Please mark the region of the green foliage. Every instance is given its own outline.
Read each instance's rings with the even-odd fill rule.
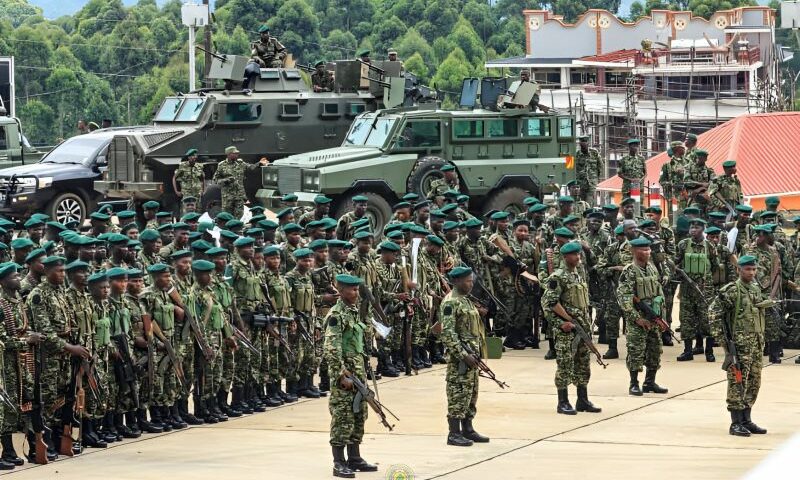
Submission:
[[[24,132],[28,139],[33,144],[41,144],[53,142],[51,127],[55,122],[55,113],[49,105],[40,100],[33,99],[27,102],[19,108],[17,113],[24,127]]]
[[[419,80],[424,83],[429,80],[430,71],[420,53],[416,52],[403,62],[405,69],[416,74]]]
[[[0,0],[0,19],[8,19],[14,27],[18,27],[26,20],[30,17],[41,15],[41,9],[37,7],[30,5],[23,0]]]

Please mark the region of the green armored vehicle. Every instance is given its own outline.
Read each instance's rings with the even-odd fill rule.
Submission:
[[[301,203],[311,203],[316,195],[324,194],[334,199],[332,215],[340,216],[352,208],[351,198],[359,193],[369,199],[368,212],[378,229],[391,219],[393,205],[408,191],[426,196],[434,179],[442,177],[440,167],[449,162],[457,168],[461,192],[470,195],[470,210],[478,215],[493,210],[522,211],[524,198],[556,192],[561,185],[574,178],[575,118],[566,114],[533,112],[525,101],[520,104],[502,104],[496,109],[496,95],[479,108],[455,110],[427,109],[421,107],[389,109],[363,113],[356,118],[341,146],[287,157],[262,168],[262,187],[257,196],[267,206],[277,206],[280,195],[295,192]]]
[[[178,201],[172,189],[172,176],[188,148],[197,148],[208,181],[212,178],[217,162],[225,158],[224,149],[232,144],[239,149],[243,160],[254,163],[263,157],[271,160],[309,151],[337,146],[341,143],[352,121],[359,113],[412,102],[424,95],[412,74],[401,75],[401,62],[376,62],[369,67],[356,60],[344,60],[328,65],[335,77],[334,90],[329,92],[313,92],[306,83],[299,68],[261,68],[258,76],[246,91],[242,88],[243,74],[249,57],[215,54],[208,78],[224,82],[223,88],[205,89],[166,98],[155,115],[152,125],[132,128],[121,128],[111,138],[106,155],[108,168],[94,185],[95,190],[109,199],[161,200],[164,205],[175,205]],[[204,210],[221,197],[219,187],[208,185],[202,203]],[[251,195],[258,189],[260,181],[257,177],[245,186]]]

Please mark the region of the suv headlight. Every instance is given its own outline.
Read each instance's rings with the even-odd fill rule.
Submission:
[[[303,173],[303,183],[302,185],[304,190],[314,191],[318,191],[320,187],[320,175],[319,171],[315,170],[304,170]]]
[[[278,181],[278,172],[277,168],[271,167],[263,167],[262,170],[262,183],[266,186],[272,186],[277,187]]]
[[[19,190],[32,191],[39,189],[46,188],[52,185],[53,177],[17,177],[16,179]]]

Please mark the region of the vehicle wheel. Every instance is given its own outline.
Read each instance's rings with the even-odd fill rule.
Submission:
[[[81,226],[87,217],[87,205],[84,199],[78,194],[70,192],[63,192],[58,194],[50,203],[48,210],[50,217],[54,220],[64,224],[71,221],[77,221]]]
[[[374,232],[376,239],[382,235],[383,228],[390,220],[392,216],[392,209],[389,203],[384,197],[379,194],[371,192],[354,192],[347,195],[347,200],[338,205],[335,218],[339,218],[346,213],[353,210],[353,206],[352,197],[358,195],[365,195],[368,199],[368,203],[366,215],[370,218],[371,222],[374,227]]]
[[[221,208],[221,188],[215,184],[211,184],[206,187],[201,199],[201,206],[202,212],[207,212],[213,219]]]
[[[517,214],[524,211],[524,204],[523,202],[526,197],[531,196],[531,193],[524,189],[519,187],[508,187],[499,190],[492,194],[484,206],[484,214],[492,210],[507,211],[513,214]]]
[[[427,156],[418,160],[407,181],[407,192],[413,192],[419,194],[423,199],[426,198],[430,190],[430,185],[433,180],[443,178],[443,174],[440,172],[440,168],[449,162],[439,157],[433,156]]]

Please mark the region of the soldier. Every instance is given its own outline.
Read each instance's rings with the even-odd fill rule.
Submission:
[[[707,191],[711,182],[715,176],[713,170],[706,166],[708,152],[701,149],[696,149],[693,162],[687,164],[684,176],[684,184],[688,194],[688,200],[689,204],[700,209],[703,215],[706,213],[708,204]]]
[[[607,283],[598,269],[601,260],[610,241],[609,235],[602,229],[603,215],[601,211],[591,211],[587,216],[587,229],[580,235],[590,247],[592,252],[591,257],[597,260],[594,265],[587,267],[587,281],[589,289],[589,296],[592,307],[595,311],[595,321],[597,325],[599,334],[598,343],[607,343],[605,309]]]
[[[660,329],[656,324],[645,318],[643,313],[637,305],[642,302],[650,307],[656,314],[660,314],[664,297],[659,274],[655,266],[650,262],[651,242],[645,238],[639,237],[628,242],[633,252],[633,261],[623,269],[617,290],[617,298],[626,323],[627,337],[627,351],[626,366],[630,373],[629,395],[640,396],[648,392],[664,394],[669,391],[655,383],[656,374],[660,366],[660,359],[662,351]],[[640,389],[638,377],[643,365],[647,368],[644,382]]]
[[[298,383],[295,395],[309,398],[318,398],[328,395],[319,390],[314,383],[314,375],[318,368],[319,360],[316,355],[315,344],[321,340],[322,325],[318,322],[314,304],[314,287],[311,275],[311,270],[314,266],[313,253],[309,248],[299,248],[294,253],[296,267],[285,275],[290,288],[289,293],[294,313],[299,315],[297,328],[309,336],[298,339],[295,353],[298,361],[297,372]]]
[[[599,151],[595,148],[589,147],[589,135],[582,135],[578,137],[579,148],[575,155],[575,169],[577,177],[577,182],[581,193],[580,198],[591,206],[595,206],[595,190],[597,185],[605,172],[605,162],[601,157]]]
[[[405,361],[412,362],[410,358],[404,360],[404,353],[401,346],[403,331],[403,322],[399,314],[407,314],[407,303],[410,299],[409,295],[403,291],[401,267],[398,262],[398,256],[400,252],[400,246],[391,241],[384,241],[378,247],[379,259],[374,263],[378,281],[378,288],[372,291],[387,313],[391,324],[387,326],[392,328],[390,335],[386,338],[378,341],[379,354],[383,357],[384,363],[393,365],[395,372],[405,370]],[[385,366],[382,374],[392,376]]]
[[[586,332],[591,332],[589,293],[586,280],[578,268],[581,260],[581,244],[571,241],[559,248],[564,260],[563,266],[555,270],[548,278],[542,301],[549,323],[553,327],[557,357],[557,368],[555,379],[558,396],[557,414],[575,415],[579,411],[584,412],[599,413],[601,409],[593,405],[588,398],[587,386],[590,378],[590,354],[587,346],[582,341],[573,354],[572,344],[575,337],[574,330],[577,324]],[[574,409],[569,401],[567,387],[571,384],[576,385],[578,400]]]
[[[346,213],[339,219],[336,229],[336,238],[345,241],[349,240],[354,237],[355,229],[353,223],[363,218],[369,218],[364,215],[366,215],[369,198],[363,195],[357,195],[351,198],[353,205],[353,210]],[[372,226],[370,222],[369,224],[372,231]]]
[[[305,228],[309,222],[322,220],[329,217],[330,205],[333,200],[324,195],[317,195],[314,199],[314,209],[302,215],[297,222],[300,226]]]
[[[471,268],[466,267],[456,267],[447,274],[453,283],[453,289],[446,295],[439,308],[439,312],[442,323],[442,340],[448,351],[446,378],[446,389],[448,404],[447,414],[449,430],[447,444],[457,446],[472,446],[473,442],[486,443],[489,439],[475,431],[472,424],[476,411],[479,378],[478,361],[486,357],[485,336],[484,329],[477,309],[467,296],[471,294],[474,282]]]
[[[680,309],[681,335],[684,341],[684,351],[676,360],[681,361],[688,361],[693,360],[692,340],[697,338],[697,348],[702,352],[703,335],[706,335],[705,355],[708,362],[715,361],[713,350],[713,341],[708,330],[708,299],[712,298],[713,286],[711,266],[717,263],[716,250],[704,237],[705,221],[699,218],[690,220],[689,237],[678,243],[675,259],[676,267],[681,268],[692,281],[681,280],[681,296]]]
[[[31,290],[40,284],[44,271],[44,267],[42,264],[42,260],[48,256],[43,248],[38,248],[33,250],[26,256],[25,261],[28,271],[21,283],[20,293],[24,298],[29,294]]]
[[[140,233],[139,238],[142,247],[136,254],[136,262],[140,269],[146,269],[150,266],[160,261],[159,252],[162,247],[160,236],[156,230],[146,229]]]
[[[517,272],[512,271],[513,295],[511,322],[505,342],[513,349],[521,350],[528,346],[533,331],[532,322],[534,314],[535,302],[531,302],[536,293],[534,286],[530,281],[521,275],[526,272],[535,275],[538,263],[535,257],[535,245],[529,241],[529,222],[521,218],[513,223],[513,233],[507,244],[514,254],[513,259],[520,263],[516,266]]]
[[[430,189],[427,195],[427,200],[431,201],[437,206],[442,206],[445,192],[449,190],[460,192],[459,178],[455,168],[452,164],[446,164],[439,168],[443,175],[443,178],[436,179],[431,182]]]
[[[170,243],[160,249],[159,252],[160,260],[165,263],[170,261],[171,255],[177,251],[187,250],[189,247],[189,234],[190,228],[185,222],[178,222],[172,225],[172,228],[174,232],[174,238]]]
[[[277,38],[270,36],[268,25],[262,25],[257,29],[260,36],[259,41],[251,43],[251,58],[245,70],[245,79],[243,89],[248,92],[253,87],[252,82],[260,73],[260,68],[279,68],[283,67],[283,61],[288,53],[285,47],[279,42]]]
[[[125,260],[129,254],[128,247],[129,238],[123,234],[117,233],[113,233],[108,236],[107,241],[111,252],[108,259],[103,263],[102,268],[106,270],[116,267],[127,268],[128,266]]]
[[[751,421],[751,411],[759,392],[761,382],[762,360],[765,338],[765,322],[764,309],[774,305],[764,294],[756,279],[758,268],[756,256],[744,255],[738,259],[739,277],[736,281],[725,285],[718,296],[711,305],[710,326],[713,336],[725,349],[726,361],[723,367],[727,372],[727,407],[731,415],[731,423],[729,433],[736,436],[749,436],[753,434],[766,434],[767,430],[760,427]],[[732,364],[726,357],[735,353],[728,350],[728,345],[735,345],[738,364]]]
[[[632,191],[639,190],[640,200],[641,203],[641,189],[646,175],[645,160],[639,153],[640,139],[632,138],[626,141],[628,148],[628,154],[619,160],[618,174],[622,179],[622,198],[631,197]]]
[[[221,208],[225,211],[229,212],[237,219],[241,217],[243,213],[244,204],[247,200],[244,187],[245,178],[248,175],[256,172],[259,166],[264,166],[269,163],[264,157],[256,164],[247,164],[239,158],[239,150],[234,146],[225,147],[226,160],[220,162],[213,177],[213,181],[221,187],[222,197]]]
[[[201,198],[205,189],[205,179],[203,166],[197,163],[198,157],[198,150],[195,148],[190,148],[185,154],[180,164],[173,174],[172,183],[174,189],[178,197],[183,199],[192,198],[196,199]],[[195,210],[188,210],[184,203],[184,213]],[[177,187],[180,183],[180,189]]]
[[[666,204],[671,211],[673,200],[679,200],[678,206],[680,210],[686,207],[686,202],[681,194],[684,189],[684,180],[687,161],[684,156],[685,152],[685,147],[683,143],[679,141],[675,141],[670,143],[670,149],[672,152],[668,161],[662,165],[659,178],[659,184],[661,185]]]
[[[88,286],[88,303],[89,315],[85,315],[83,320],[77,316],[81,342],[92,354],[94,371],[97,375],[97,379],[100,395],[96,397],[90,395],[87,399],[85,414],[90,419],[87,424],[90,428],[84,430],[87,447],[91,445],[91,436],[93,432],[102,440],[95,447],[105,448],[110,443],[122,440],[113,424],[111,411],[112,401],[117,398],[118,384],[111,374],[109,359],[117,352],[111,341],[111,325],[108,300],[109,288],[108,278],[105,271],[99,271],[89,276],[87,280]],[[80,301],[73,308],[83,306]]]
[[[323,60],[319,60],[314,64],[315,70],[311,76],[311,81],[314,92],[332,92],[334,88],[334,79],[330,72],[325,68],[326,62]]]
[[[369,472],[377,471],[377,466],[369,464],[360,454],[360,444],[363,438],[365,421],[367,417],[367,403],[361,402],[359,411],[354,411],[354,402],[356,393],[351,376],[355,376],[361,383],[366,383],[365,365],[368,360],[368,350],[364,342],[365,332],[368,326],[362,322],[358,309],[360,295],[358,286],[364,282],[361,278],[345,274],[338,274],[336,278],[337,288],[341,296],[325,318],[326,327],[323,350],[330,378],[335,380],[331,386],[331,394],[329,402],[329,410],[331,414],[330,441],[334,461],[333,476],[348,478],[356,477],[354,471]],[[345,446],[347,450],[347,459],[345,459]]]
[[[742,204],[743,198],[741,185],[736,174],[736,160],[728,160],[722,163],[724,174],[712,179],[708,189],[708,195],[713,209],[734,215],[734,210],[737,205]]]
[[[153,229],[158,229],[159,225],[156,219],[156,214],[160,206],[159,202],[151,200],[146,202],[142,205],[143,209],[143,213],[144,219],[146,223],[144,228]]]
[[[780,271],[781,263],[777,250],[773,245],[774,240],[771,225],[759,225],[752,228],[756,236],[755,243],[746,247],[743,253],[755,257],[756,275],[755,280],[761,289],[762,295],[768,298],[779,298],[782,280]],[[781,338],[780,317],[776,308],[770,308],[764,312],[765,318],[765,340],[770,363],[781,363],[780,350]]]
[[[690,162],[694,160],[695,153],[697,149],[697,142],[698,138],[696,134],[690,133],[686,135],[686,139],[684,143],[686,152],[685,155],[687,162]]]

